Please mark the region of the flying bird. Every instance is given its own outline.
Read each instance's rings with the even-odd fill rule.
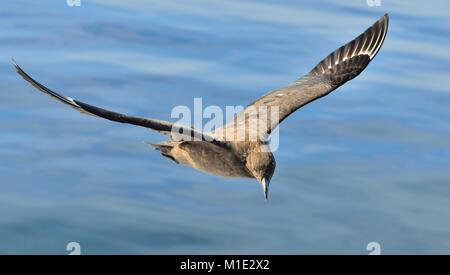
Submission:
[[[13,59],[13,64],[19,74],[34,87],[64,104],[82,113],[107,119],[112,121],[131,124],[151,129],[170,136],[168,140],[162,143],[152,144],[162,155],[176,162],[207,173],[225,177],[238,178],[254,178],[261,184],[266,202],[268,198],[269,183],[274,173],[276,164],[272,152],[267,149],[267,141],[271,133],[285,118],[298,109],[307,104],[330,93],[362,72],[378,53],[385,39],[388,28],[388,14],[386,14],[353,40],[334,51],[317,64],[310,72],[287,86],[272,91],[253,102],[236,115],[233,120],[221,127],[206,133],[187,126],[179,125],[170,122],[154,119],[126,115],[97,107],[62,95],[46,87],[35,80],[20,68]],[[262,125],[251,123],[256,118],[258,122],[263,118]],[[236,135],[244,132],[244,139],[237,139]],[[272,116],[268,117],[275,109],[277,113],[276,120]],[[256,134],[254,139],[246,138],[252,134]]]

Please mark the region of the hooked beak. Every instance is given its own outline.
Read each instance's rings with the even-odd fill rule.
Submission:
[[[268,201],[268,197],[269,185],[270,180],[264,177],[263,177],[260,182],[261,184],[264,196],[266,202]]]

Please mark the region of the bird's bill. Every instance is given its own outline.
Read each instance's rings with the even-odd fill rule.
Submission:
[[[264,177],[263,177],[260,182],[260,183],[262,187],[263,192],[265,200],[266,202],[268,199],[269,184],[270,180]]]

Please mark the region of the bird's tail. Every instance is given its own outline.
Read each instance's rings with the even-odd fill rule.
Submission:
[[[170,159],[177,163],[179,162],[172,156],[172,154],[171,150],[173,149],[173,145],[169,142],[154,143],[146,142],[144,142],[154,148],[156,150],[160,151],[161,155]]]

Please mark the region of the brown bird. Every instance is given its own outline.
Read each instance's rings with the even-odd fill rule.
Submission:
[[[385,39],[388,28],[388,15],[386,14],[353,40],[333,52],[320,62],[308,73],[289,85],[273,91],[256,100],[235,116],[233,120],[222,127],[208,133],[204,133],[191,127],[178,125],[170,122],[146,118],[130,116],[99,108],[59,94],[37,82],[26,73],[13,61],[13,65],[21,76],[39,90],[82,113],[96,116],[122,123],[126,123],[149,128],[170,136],[168,141],[151,145],[156,149],[160,151],[162,155],[174,161],[204,172],[225,177],[234,177],[253,178],[259,181],[263,189],[264,196],[267,201],[269,184],[275,169],[275,159],[269,148],[267,140],[272,132],[285,118],[298,109],[311,102],[328,94],[348,81],[354,78],[362,72],[379,51]]]

